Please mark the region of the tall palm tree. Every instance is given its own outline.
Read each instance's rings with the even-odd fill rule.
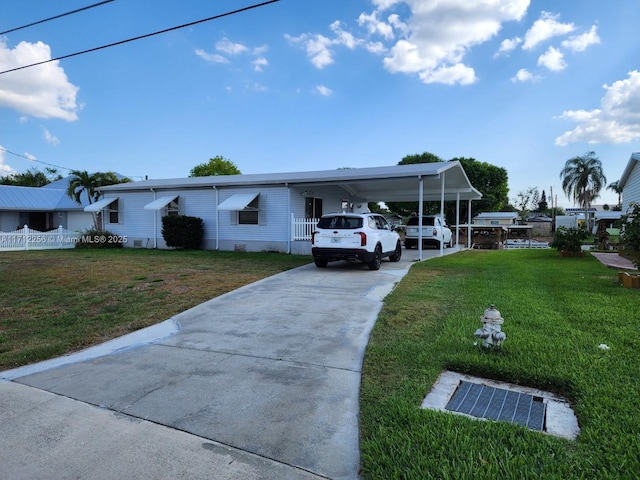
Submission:
[[[595,152],[591,151],[581,156],[574,157],[566,161],[565,165],[560,174],[562,181],[562,188],[566,195],[584,209],[585,213],[585,219],[588,225],[588,209],[593,201],[599,196],[600,192],[606,183],[606,178],[602,169],[602,162],[596,157]]]
[[[622,190],[620,187],[619,180],[615,180],[617,181],[610,183],[606,188],[615,192],[618,196],[618,200],[617,207],[621,208],[622,204],[621,199]]]

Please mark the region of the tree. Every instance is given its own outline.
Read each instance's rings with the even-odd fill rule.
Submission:
[[[614,210],[621,210],[622,208],[622,202],[621,200],[622,190],[620,187],[619,180],[616,181],[611,183],[606,187],[606,188],[613,191],[617,194],[618,198],[618,202],[616,207],[614,207]]]
[[[538,204],[540,196],[537,187],[528,187],[527,189],[519,192],[514,200],[515,206],[522,220],[526,220],[528,213],[534,209]]]
[[[450,160],[460,162],[471,184],[481,192],[483,196],[481,200],[472,202],[472,216],[482,211],[499,211],[508,204],[508,177],[505,169],[483,162],[478,161],[472,158],[457,157]],[[441,162],[445,161],[436,155],[428,152],[405,156],[398,165]],[[405,216],[418,211],[418,202],[385,202],[392,211]],[[455,223],[456,215],[456,202],[448,201],[445,205],[445,215],[449,223]],[[423,212],[427,214],[440,214],[440,202],[425,202]],[[460,218],[465,219],[468,215],[466,202],[462,202],[460,206]]]
[[[595,152],[591,151],[581,156],[574,157],[566,161],[565,165],[560,174],[562,181],[562,188],[566,195],[584,209],[585,213],[585,220],[588,221],[588,209],[593,201],[599,196],[600,192],[606,183],[606,178],[603,172],[601,161],[595,156]]]
[[[238,175],[242,173],[233,162],[221,156],[217,156],[210,159],[209,162],[197,165],[190,171],[189,177],[215,176],[222,175]]]
[[[537,205],[537,211],[540,212],[544,212],[548,210],[548,203],[546,198],[546,194],[544,190],[542,190],[542,193],[539,201]]]
[[[36,187],[40,187],[62,178],[55,168],[46,168],[45,173],[35,168],[33,168],[23,173],[18,173],[1,177],[0,178],[0,184],[5,185]]]
[[[71,176],[67,190],[67,195],[77,203],[82,205],[82,198],[83,192],[86,196],[90,205],[98,200],[102,194],[98,189],[103,186],[111,185],[121,183],[127,183],[131,181],[128,177],[120,177],[112,172],[98,172],[90,174],[86,171],[72,170],[70,173]],[[98,228],[98,223],[97,216],[93,215],[95,228]]]

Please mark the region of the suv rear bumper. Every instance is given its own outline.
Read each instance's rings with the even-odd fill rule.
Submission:
[[[375,253],[362,249],[329,248],[312,247],[312,253],[313,257],[330,261],[346,260],[349,261],[360,261],[365,263],[369,263],[373,260]]]
[[[432,238],[423,238],[422,241],[423,247],[428,246],[435,246],[439,247],[440,243],[440,240]],[[405,238],[404,244],[406,248],[410,248],[417,247],[418,243],[418,238]]]

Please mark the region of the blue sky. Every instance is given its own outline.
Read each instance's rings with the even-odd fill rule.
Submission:
[[[618,180],[632,152],[640,149],[640,0],[529,1],[525,0],[282,0],[256,9],[103,50],[0,75],[0,147],[19,156],[0,150],[0,175],[53,165],[86,171],[115,171],[134,179],[186,177],[192,167],[218,154],[234,162],[243,173],[284,172],[395,165],[407,154],[430,152],[443,158],[470,157],[507,169],[511,199],[531,186],[558,196],[559,205],[572,206],[561,191],[559,173],[567,159],[593,150],[602,162],[608,183]],[[221,14],[259,2],[231,0],[117,0],[76,14],[0,36],[0,70],[58,57]],[[5,0],[0,3],[0,32],[99,2],[95,0]],[[617,196],[607,189],[595,203],[616,204]]]

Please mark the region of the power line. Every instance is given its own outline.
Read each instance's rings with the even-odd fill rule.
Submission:
[[[279,0],[270,0],[264,2],[221,14],[211,17],[188,23],[147,34],[131,38],[117,42],[66,55],[35,63],[18,67],[0,72],[0,75],[40,65],[47,63],[64,59],[100,50],[146,38],[176,30],[225,17],[278,2]]]
[[[98,3],[80,8],[72,11],[61,14],[41,20],[25,25],[11,29],[6,31],[0,32],[0,35],[2,35],[33,26],[66,16],[80,12],[86,10],[109,3],[116,0],[105,0]]]
[[[12,155],[23,158],[30,161],[39,163],[53,167],[68,170],[73,170],[73,169],[41,161],[34,158],[23,155],[10,151],[3,147],[0,147],[0,150]]]

